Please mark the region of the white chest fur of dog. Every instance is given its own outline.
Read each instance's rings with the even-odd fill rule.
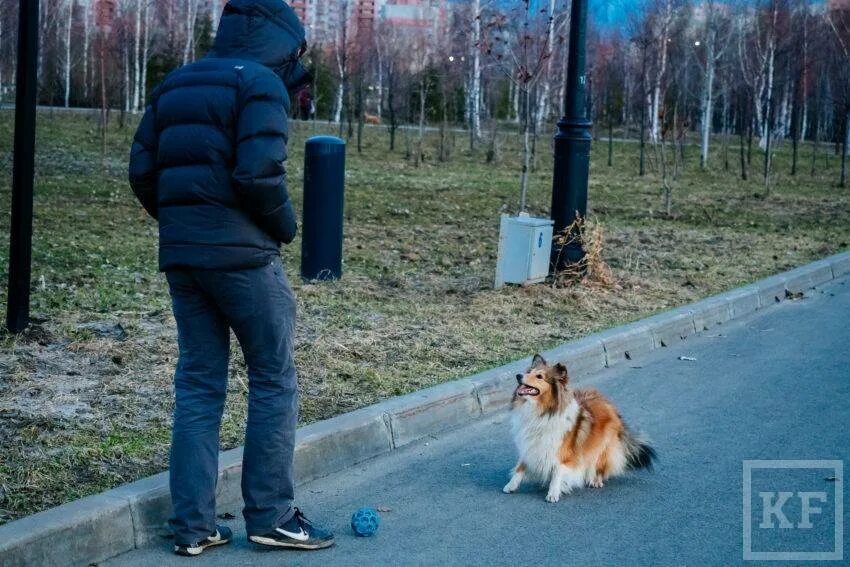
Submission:
[[[562,411],[551,415],[540,415],[534,404],[526,403],[515,409],[512,415],[512,430],[514,441],[519,453],[520,461],[525,464],[527,474],[543,482],[548,482],[560,465],[558,454],[566,435],[575,425],[580,409],[577,400],[572,399]]]

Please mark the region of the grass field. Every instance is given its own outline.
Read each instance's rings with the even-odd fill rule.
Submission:
[[[708,172],[698,171],[698,147],[688,146],[684,169],[673,185],[673,216],[665,216],[656,175],[637,176],[637,144],[615,144],[614,167],[606,167],[606,143],[595,144],[591,169],[590,212],[605,235],[604,257],[616,277],[615,286],[546,284],[492,289],[500,212],[515,212],[518,200],[518,144],[506,133],[498,165],[486,165],[483,146],[470,153],[466,136],[458,133],[450,162],[436,162],[436,133],[429,134],[426,162],[417,169],[405,159],[403,133],[394,152],[388,151],[385,130],[367,129],[363,154],[348,149],[343,280],[316,285],[297,280],[300,240],[283,251],[299,302],[296,354],[300,375],[302,424],[490,367],[583,335],[709,295],[847,248],[850,237],[850,195],[834,186],[839,164],[830,147],[822,149],[817,176],[809,176],[810,145],[803,148],[803,173],[789,177],[790,145],[778,146],[771,194],[766,198],[759,176],[761,157],[754,153],[751,182],[740,182],[733,153],[732,172],[723,171],[718,154]],[[39,117],[32,302],[35,324],[24,336],[0,336],[0,522],[166,469],[172,392],[171,375],[177,354],[165,280],[156,270],[156,227],[134,200],[125,180],[131,126],[109,128],[106,156],[102,156],[95,116],[44,112]],[[0,295],[5,310],[11,165],[11,112],[0,112]],[[246,375],[236,346],[222,436],[223,447],[241,445],[246,407]],[[547,216],[551,181],[549,137],[539,141],[540,155],[530,186],[531,213]],[[288,178],[296,203],[300,203],[303,141],[308,134],[336,131],[332,125],[294,125]],[[122,325],[126,336],[118,340],[79,325],[93,322]]]

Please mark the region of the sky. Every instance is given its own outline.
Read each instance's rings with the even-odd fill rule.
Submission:
[[[626,25],[628,10],[639,3],[635,0],[589,0],[591,18],[595,25],[602,29],[613,29],[622,28]]]

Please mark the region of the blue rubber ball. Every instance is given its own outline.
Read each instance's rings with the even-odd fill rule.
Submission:
[[[362,507],[353,514],[351,521],[351,527],[357,536],[365,537],[369,537],[375,534],[380,524],[380,517],[378,513],[375,509],[368,507]]]

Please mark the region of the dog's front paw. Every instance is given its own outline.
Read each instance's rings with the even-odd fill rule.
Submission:
[[[523,476],[521,473],[514,473],[511,477],[508,483],[503,487],[503,492],[509,494],[514,492],[518,489],[522,482]]]
[[[604,484],[603,479],[602,481],[601,477],[596,477],[596,478],[588,482],[587,485],[588,487],[597,488],[603,488]]]
[[[559,501],[561,494],[560,492],[554,492],[550,491],[545,498],[547,502],[552,503],[556,503]]]

